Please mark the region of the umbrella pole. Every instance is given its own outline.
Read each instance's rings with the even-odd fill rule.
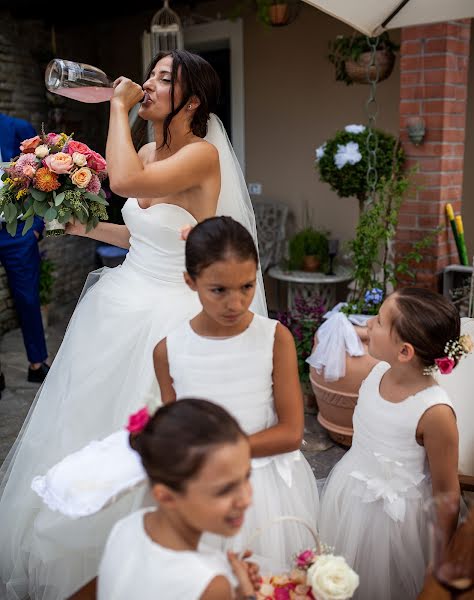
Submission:
[[[410,0],[402,0],[399,4],[386,19],[382,22],[381,27],[385,29],[387,26],[393,19],[403,8]]]

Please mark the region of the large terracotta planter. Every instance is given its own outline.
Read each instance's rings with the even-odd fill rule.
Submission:
[[[351,446],[353,433],[352,420],[353,413],[357,403],[358,393],[342,392],[330,389],[321,384],[315,380],[316,375],[314,370],[311,366],[310,373],[310,380],[313,391],[315,395],[319,411],[317,417],[318,421],[328,432],[331,438],[338,443],[347,446]]]

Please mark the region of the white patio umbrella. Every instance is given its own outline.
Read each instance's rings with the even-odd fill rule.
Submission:
[[[378,35],[385,30],[415,25],[440,22],[456,19],[474,17],[474,0],[305,0],[306,2],[340,20],[367,35],[372,37]]]

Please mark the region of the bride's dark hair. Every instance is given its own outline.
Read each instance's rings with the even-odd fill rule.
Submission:
[[[211,112],[215,112],[220,91],[220,83],[218,75],[212,66],[204,59],[198,55],[189,52],[185,50],[160,51],[151,61],[145,76],[145,81],[149,78],[158,61],[167,56],[172,56],[172,66],[170,92],[171,98],[171,111],[166,118],[163,124],[163,144],[159,147],[169,146],[171,139],[169,127],[173,118],[189,101],[193,96],[197,97],[200,103],[194,113],[191,125],[192,132],[197,136],[202,138],[206,136],[209,117]],[[179,77],[182,93],[182,99],[176,107],[174,103],[174,89]]]

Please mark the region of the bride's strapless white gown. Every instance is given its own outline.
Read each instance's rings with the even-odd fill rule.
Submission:
[[[95,576],[101,553],[110,529],[118,519],[142,504],[143,488],[128,495],[98,514],[84,519],[71,520],[49,510],[29,487],[34,476],[43,474],[56,462],[95,439],[100,439],[123,427],[129,415],[147,403],[151,408],[159,403],[159,390],[154,373],[152,352],[155,345],[181,322],[192,318],[201,308],[198,297],[184,284],[184,244],[180,236],[180,227],[197,222],[184,208],[168,204],[157,204],[143,210],[135,199],[128,199],[123,208],[124,219],[131,233],[131,247],[124,263],[113,269],[106,269],[97,283],[86,292],[73,314],[60,349],[27,417],[21,433],[2,468],[3,481],[0,511],[0,598],[17,599],[29,595],[32,600],[62,600]]]

